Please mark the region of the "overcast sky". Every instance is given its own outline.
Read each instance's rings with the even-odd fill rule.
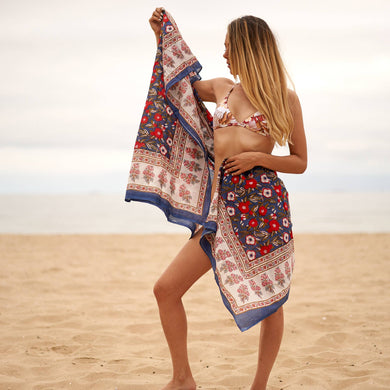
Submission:
[[[155,53],[155,40],[147,21],[156,6],[165,6],[175,19],[186,41],[203,66],[201,74],[204,79],[215,77],[230,77],[222,56],[227,23],[238,16],[253,14],[266,20],[277,36],[285,63],[293,80],[302,105],[309,150],[309,168],[304,175],[288,175],[285,179],[292,187],[304,190],[358,190],[367,191],[390,190],[390,161],[389,156],[390,124],[390,52],[389,0],[362,1],[332,0],[324,2],[304,1],[234,1],[214,2],[203,0],[192,3],[174,0],[157,3],[153,1],[93,0],[2,0],[0,7],[0,192],[124,192],[134,143],[146,96]]]

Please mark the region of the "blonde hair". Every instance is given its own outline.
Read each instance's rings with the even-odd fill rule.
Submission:
[[[234,77],[239,77],[242,88],[253,106],[263,114],[267,120],[269,129],[270,135],[279,145],[283,145],[287,142],[291,142],[291,135],[293,128],[293,117],[288,102],[287,76],[291,81],[289,77],[280,55],[274,35],[265,21],[253,16],[245,16],[232,21],[228,26],[227,34],[229,47],[228,48],[231,70]]]

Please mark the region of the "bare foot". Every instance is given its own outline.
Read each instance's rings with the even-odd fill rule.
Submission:
[[[196,390],[196,384],[193,378],[189,378],[181,381],[176,380],[172,380],[164,387],[160,390]]]

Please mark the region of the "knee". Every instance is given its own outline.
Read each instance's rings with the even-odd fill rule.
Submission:
[[[277,324],[283,324],[284,318],[283,311],[283,307],[282,305],[279,309],[269,316],[263,320],[263,322],[265,326],[269,325],[272,327],[276,325]]]
[[[158,303],[162,303],[171,300],[181,299],[180,298],[171,283],[169,283],[163,279],[161,277],[155,284],[153,288],[153,292],[156,299]]]
[[[164,294],[164,287],[162,283],[161,283],[159,279],[154,285],[153,289],[153,293],[157,301],[159,301],[162,297]]]

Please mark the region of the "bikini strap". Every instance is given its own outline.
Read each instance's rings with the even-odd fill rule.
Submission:
[[[234,84],[233,86],[228,93],[224,99],[224,104],[228,105],[227,104],[229,97],[235,86]]]

